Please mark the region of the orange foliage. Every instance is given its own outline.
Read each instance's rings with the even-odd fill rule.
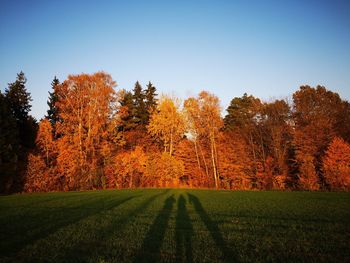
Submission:
[[[39,191],[74,190],[109,188],[165,187],[210,187],[239,190],[256,189],[262,190],[296,188],[307,190],[318,190],[326,185],[331,190],[350,190],[350,145],[341,138],[349,139],[347,132],[350,126],[345,124],[350,106],[341,101],[338,95],[328,91],[322,87],[313,88],[303,87],[293,95],[294,105],[293,114],[287,101],[278,100],[271,103],[262,103],[259,99],[246,95],[232,100],[224,126],[219,100],[215,95],[203,91],[196,97],[187,99],[184,103],[182,111],[179,100],[163,97],[151,113],[140,107],[135,116],[135,96],[129,92],[125,100],[117,100],[118,95],[114,89],[115,84],[110,75],[100,72],[95,74],[85,74],[70,76],[63,83],[56,86],[58,120],[55,124],[56,136],[53,136],[53,126],[47,119],[40,121],[36,141],[36,148],[28,155],[28,165],[24,180],[24,190],[31,192]],[[142,106],[142,92],[138,98]]]
[[[173,156],[166,152],[161,153],[154,153],[148,157],[148,161],[146,167],[146,171],[144,180],[143,185],[153,187],[175,187],[179,186],[179,179],[183,176],[184,172],[184,166],[182,161],[177,159]]]
[[[146,168],[147,157],[141,147],[137,146],[133,151],[126,152],[122,152],[116,155],[114,163],[114,185],[118,188],[128,188],[139,187],[144,173]]]
[[[26,173],[24,189],[28,192],[35,192],[46,191],[47,186],[48,170],[45,164],[45,162],[40,156],[30,153],[28,156],[28,165]]]
[[[184,166],[184,170],[183,175],[179,179],[179,186],[182,187],[206,187],[206,188],[210,186],[210,179],[205,172],[202,162],[196,154],[195,145],[195,140],[183,139],[179,144],[175,153],[175,158],[182,161]]]
[[[57,93],[58,99],[57,106],[62,122],[58,123],[57,127],[60,137],[57,142],[59,150],[58,159],[58,170],[66,179],[66,189],[88,189],[92,187],[100,187],[103,180],[99,165],[107,159],[106,153],[111,151],[105,148],[110,144],[108,142],[115,133],[110,127],[114,122],[114,114],[115,110],[116,94],[114,90],[115,83],[109,75],[102,72],[90,75],[86,74],[71,76],[61,84],[57,86]]]
[[[329,185],[330,189],[335,190],[345,190],[350,191],[350,145],[340,138],[335,137],[329,146],[326,152],[325,156],[323,160],[323,170],[326,183]]]
[[[248,154],[248,148],[249,146],[245,144],[245,142],[239,135],[232,132],[225,133],[220,133],[218,144],[218,151],[219,167],[221,182],[223,188],[232,189],[242,189],[244,190],[253,188],[253,180],[254,182],[253,172],[250,167],[252,166],[252,161]]]

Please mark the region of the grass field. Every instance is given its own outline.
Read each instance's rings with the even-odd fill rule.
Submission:
[[[197,190],[144,189],[140,190],[126,190],[14,195],[0,197],[0,262],[190,262],[269,262],[273,261],[288,262],[350,262],[350,193],[292,192],[254,192]]]

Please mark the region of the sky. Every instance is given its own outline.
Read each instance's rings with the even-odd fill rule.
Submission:
[[[267,101],[289,97],[302,85],[315,86],[319,84],[339,94],[344,100],[350,100],[350,1],[323,0],[261,1],[190,1],[168,1],[164,0],[146,1],[72,1],[30,1],[0,0],[0,88],[3,92],[8,84],[16,80],[16,74],[22,70],[27,78],[27,89],[32,95],[32,115],[39,120],[46,114],[48,93],[52,80],[56,75],[62,82],[70,74],[93,73],[101,70],[109,73],[118,84],[117,89],[131,90],[137,80],[144,86],[150,81],[156,86],[159,94],[163,93],[182,97],[196,96],[202,90],[210,91],[220,98],[223,109],[227,108],[232,98],[248,93]]]

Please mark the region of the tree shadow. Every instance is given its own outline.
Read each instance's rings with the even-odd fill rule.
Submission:
[[[152,202],[159,197],[167,194],[171,190],[167,189],[159,194],[156,194],[145,200],[139,205],[134,209],[120,218],[116,218],[103,227],[97,228],[96,226],[91,230],[99,235],[93,240],[89,240],[87,236],[85,239],[83,235],[72,247],[70,244],[69,248],[64,248],[57,261],[63,261],[68,258],[76,262],[86,262],[90,261],[92,257],[96,257],[103,261],[106,256],[106,252],[109,248],[108,245],[110,240],[116,233],[116,226],[118,231],[122,230],[123,226],[130,222],[132,219],[134,217],[146,210]],[[89,236],[89,228],[84,231]],[[113,253],[113,251],[109,251],[109,255]],[[108,263],[110,259],[105,258]],[[81,253],[77,253],[78,250]]]
[[[186,206],[186,201],[182,194],[181,194],[178,200],[177,212],[176,221],[176,262],[193,262],[192,248],[192,244],[191,240],[193,233],[193,229],[190,218],[187,211]]]
[[[142,245],[133,262],[160,262],[160,251],[164,238],[166,230],[168,226],[168,222],[175,202],[175,198],[171,195],[165,200],[164,205],[162,209],[157,216],[153,222],[153,223],[145,237]]]
[[[129,197],[113,199],[115,198],[106,197],[94,198],[93,200],[85,202],[78,207],[62,207],[50,208],[46,207],[42,208],[37,208],[35,212],[28,216],[27,215],[12,221],[14,226],[5,230],[7,231],[3,234],[8,235],[7,239],[4,235],[5,241],[4,246],[0,246],[0,254],[3,256],[12,256],[19,252],[23,248],[27,245],[35,243],[38,240],[44,238],[69,225],[74,224],[83,219],[112,209],[136,197],[134,196],[127,196]],[[20,223],[20,220],[25,220],[25,223]]]
[[[221,260],[224,262],[238,262],[238,260],[236,254],[232,249],[231,247],[228,247],[221,233],[217,224],[217,223],[212,220],[204,209],[202,205],[197,197],[191,194],[187,193],[187,194],[189,198],[189,203],[193,205],[197,213],[209,231],[213,239],[222,252],[223,259]]]

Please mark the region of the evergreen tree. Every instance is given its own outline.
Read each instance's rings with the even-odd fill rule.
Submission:
[[[18,145],[18,132],[16,124],[16,121],[11,113],[10,108],[6,100],[4,95],[0,92],[0,192],[3,192],[7,190],[7,182],[16,171],[17,167]]]
[[[60,83],[56,76],[55,76],[51,84],[52,88],[52,92],[49,92],[49,98],[47,102],[47,105],[50,107],[48,108],[46,117],[50,122],[53,126],[59,121],[58,109],[57,108],[56,103],[58,100],[58,98],[56,90],[57,85],[61,84]]]
[[[30,101],[32,101],[30,93],[26,89],[25,85],[27,81],[23,72],[21,71],[17,76],[16,81],[8,84],[8,88],[5,91],[5,96],[11,112],[16,121],[19,137],[20,146],[24,146],[26,148],[32,148],[34,145],[35,135],[37,127],[37,124],[35,119],[28,114],[31,108]]]
[[[24,73],[21,71],[18,75],[17,73],[17,78],[15,82],[7,84],[9,88],[5,89],[5,96],[9,104],[11,111],[17,122],[23,123],[27,120],[28,116],[28,114],[31,108],[30,101],[32,101],[29,91],[28,93],[25,86],[27,80],[25,77]]]
[[[150,114],[156,109],[157,105],[157,101],[156,96],[157,96],[156,91],[156,89],[151,82],[149,82],[145,91],[145,99],[146,113],[147,117],[146,120],[146,124],[150,123],[149,122]]]
[[[134,123],[137,125],[145,125],[147,122],[147,118],[148,116],[145,103],[145,95],[139,82],[137,81],[133,90],[134,113]]]
[[[18,148],[17,133],[16,121],[12,115],[8,104],[6,100],[4,95],[0,92],[0,165],[5,162],[12,160],[17,148]]]
[[[133,97],[132,93],[128,91],[129,92],[125,92],[123,97],[122,98],[119,102],[121,107],[120,108],[119,113],[121,120],[121,125],[119,126],[119,130],[122,131],[127,131],[132,129],[135,127],[134,120],[134,111],[135,113],[134,106]]]

